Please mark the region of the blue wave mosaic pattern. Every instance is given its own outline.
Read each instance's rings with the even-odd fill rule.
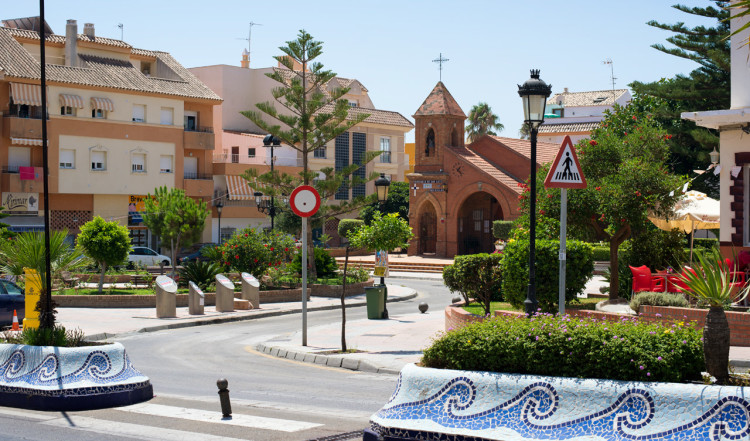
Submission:
[[[39,391],[71,391],[102,387],[118,387],[141,384],[150,380],[133,367],[123,346],[118,343],[106,345],[71,348],[30,346],[20,345],[0,344],[0,388],[4,390],[23,389]]]
[[[662,383],[642,383],[605,380],[546,377],[496,373],[429,369],[408,365],[402,370],[396,391],[390,401],[371,418],[372,429],[388,439],[515,440],[699,440],[750,440],[750,388]]]

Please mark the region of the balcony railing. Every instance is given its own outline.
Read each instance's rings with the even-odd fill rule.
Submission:
[[[212,127],[190,127],[186,126],[185,128],[184,126],[184,131],[191,132],[212,133],[214,133]]]
[[[391,163],[391,152],[389,151],[382,151],[382,152],[379,157],[380,159],[380,163]]]
[[[20,173],[20,166],[11,166],[5,165],[7,166],[2,166],[2,173],[5,174],[16,174]]]
[[[188,172],[184,172],[184,179],[199,180],[211,180],[213,179],[213,175],[211,174],[197,173]]]
[[[228,193],[224,192],[216,191],[215,190],[214,195],[213,205],[215,206],[219,200],[224,207],[232,207],[230,206],[239,207],[255,207],[257,206],[254,200],[234,200],[230,199]]]

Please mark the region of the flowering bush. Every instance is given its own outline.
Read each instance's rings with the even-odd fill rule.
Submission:
[[[524,316],[502,316],[450,331],[438,339],[424,352],[422,362],[426,367],[526,374],[636,381],[684,382],[700,379],[704,364],[700,331],[685,323],[641,322],[636,318],[624,318],[620,321],[598,321],[593,318],[583,318],[538,313],[529,320]]]
[[[241,272],[246,272],[260,279],[270,267],[278,267],[290,260],[297,251],[293,240],[291,236],[273,231],[269,232],[261,231],[250,227],[236,234],[219,247],[220,253],[220,264],[226,269]]]

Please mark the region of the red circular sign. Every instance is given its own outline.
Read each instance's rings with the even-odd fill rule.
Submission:
[[[314,187],[307,185],[301,185],[293,190],[290,197],[290,207],[294,213],[301,217],[308,217],[314,215],[320,207],[321,202],[320,195]]]

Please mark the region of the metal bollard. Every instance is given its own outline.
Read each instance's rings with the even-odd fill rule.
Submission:
[[[230,418],[232,413],[228,387],[228,379],[217,379],[218,394],[219,394],[222,413],[224,418]]]

